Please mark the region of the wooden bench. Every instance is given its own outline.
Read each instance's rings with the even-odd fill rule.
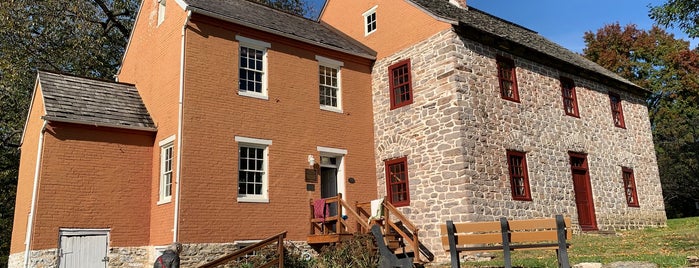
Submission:
[[[505,267],[511,268],[511,250],[556,249],[559,267],[570,268],[567,251],[570,245],[565,241],[571,238],[572,234],[570,218],[558,215],[554,218],[523,220],[508,220],[504,217],[498,222],[480,222],[454,223],[450,220],[441,226],[441,237],[443,247],[449,251],[451,259],[451,268],[460,268],[459,253],[465,251],[503,251]]]

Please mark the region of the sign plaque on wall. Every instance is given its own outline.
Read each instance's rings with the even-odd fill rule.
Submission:
[[[317,178],[317,174],[315,169],[305,169],[305,182],[310,183],[317,183],[318,179]]]

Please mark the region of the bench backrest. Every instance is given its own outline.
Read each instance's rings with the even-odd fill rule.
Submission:
[[[508,221],[508,224],[510,232],[510,243],[516,243],[541,242],[554,241],[558,241],[557,227],[556,218],[547,218],[545,219],[517,220],[512,220]],[[565,216],[564,221],[566,229],[566,240],[570,240],[572,236],[571,219]]]
[[[469,245],[501,245],[503,240],[502,226],[504,223],[510,243],[530,243],[554,241],[558,241],[557,224],[555,218],[520,220],[507,220],[503,217],[501,221],[491,222],[477,222],[453,223],[454,227],[454,236],[457,248]],[[448,252],[449,248],[449,239],[448,235],[447,224],[440,224],[442,245]],[[566,240],[571,239],[572,235],[571,220],[568,216],[564,218],[566,230]]]

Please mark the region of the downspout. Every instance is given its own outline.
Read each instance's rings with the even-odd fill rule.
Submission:
[[[179,211],[181,186],[181,179],[182,145],[183,119],[184,70],[185,71],[185,35],[192,12],[189,10],[183,25],[181,36],[180,74],[179,89],[178,118],[177,143],[176,182],[177,180],[175,192],[176,191],[173,232],[173,242],[178,242],[179,223]]]
[[[32,197],[31,203],[30,212],[28,216],[27,231],[25,243],[25,254],[24,267],[27,268],[29,267],[30,253],[30,246],[32,235],[33,224],[34,216],[36,208],[36,202],[38,191],[38,183],[41,164],[41,160],[43,148],[44,134],[46,129],[47,123],[45,119],[42,126],[40,131],[40,135],[38,144],[35,171],[33,184]]]

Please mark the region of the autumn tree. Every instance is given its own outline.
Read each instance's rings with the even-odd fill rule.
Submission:
[[[699,190],[699,151],[699,54],[697,50],[690,50],[688,41],[675,39],[673,35],[657,27],[647,30],[638,29],[635,25],[620,26],[618,23],[604,26],[595,33],[587,32],[584,36],[586,47],[583,52],[584,56],[608,69],[637,84],[652,91],[647,100],[666,208],[669,217],[696,215],[697,211],[694,207],[695,197]]]
[[[670,28],[677,27],[689,35],[689,37],[695,38],[699,37],[699,0],[668,0],[667,2],[661,5],[651,7],[649,16],[656,21],[659,25]]]

